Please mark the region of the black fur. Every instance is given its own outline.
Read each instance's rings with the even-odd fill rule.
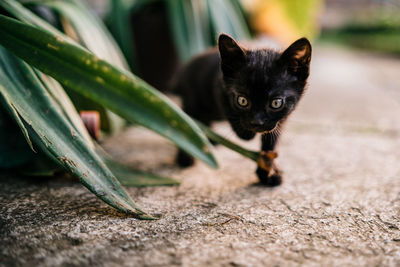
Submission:
[[[218,49],[211,50],[195,58],[187,64],[177,76],[173,88],[174,92],[181,96],[183,101],[183,108],[186,113],[208,125],[215,120],[227,119],[235,133],[242,139],[250,140],[258,133],[262,133],[262,151],[274,151],[279,134],[281,126],[289,114],[294,110],[304,91],[309,73],[309,67],[311,56],[311,46],[308,40],[304,38],[299,39],[283,52],[279,52],[268,48],[252,50],[245,49],[228,35],[220,34],[218,42]],[[259,167],[256,172],[262,183],[271,186],[279,185],[282,181],[281,172],[273,163],[272,171],[267,171]],[[182,151],[178,151],[177,162],[182,166],[189,166],[193,164],[193,159]],[[280,105],[276,103],[283,103],[280,108],[272,108]],[[275,98],[275,105],[271,104]]]

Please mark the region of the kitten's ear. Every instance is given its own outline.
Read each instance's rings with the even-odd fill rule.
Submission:
[[[309,68],[311,57],[312,48],[310,42],[305,38],[301,38],[296,41],[287,48],[281,55],[280,60],[285,66],[287,66],[289,71],[296,76],[301,80],[306,80],[309,74]]]
[[[221,59],[221,68],[225,76],[232,76],[235,72],[243,66],[246,60],[246,53],[244,49],[230,36],[225,34],[220,34],[218,40],[218,46]]]

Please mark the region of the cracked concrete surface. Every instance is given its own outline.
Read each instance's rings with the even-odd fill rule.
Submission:
[[[85,265],[110,266],[307,266],[400,266],[400,60],[330,47],[317,47],[314,52],[309,91],[287,124],[280,142],[278,163],[285,172],[285,182],[282,186],[272,189],[256,185],[255,164],[223,147],[216,147],[216,155],[220,164],[220,170],[213,170],[198,162],[189,169],[181,170],[173,164],[175,149],[169,142],[141,128],[131,128],[104,143],[104,147],[118,159],[124,162],[179,179],[183,183],[177,187],[129,188],[129,192],[140,206],[151,213],[163,215],[159,221],[139,221],[117,212],[103,203],[77,182],[69,178],[59,177],[52,179],[25,178],[6,173],[0,174],[0,266],[66,266]],[[215,129],[229,138],[234,138],[226,123],[215,124]],[[258,148],[259,140],[241,143],[250,148]]]

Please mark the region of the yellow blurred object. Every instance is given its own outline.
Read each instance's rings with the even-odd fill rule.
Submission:
[[[323,0],[242,0],[243,5],[250,15],[250,23],[252,28],[258,33],[264,33],[276,39],[283,45],[288,45],[300,37],[306,37],[313,40],[319,33],[319,23],[318,18],[322,5]]]

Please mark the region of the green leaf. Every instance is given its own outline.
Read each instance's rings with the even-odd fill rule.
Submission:
[[[29,136],[37,147],[69,172],[77,176],[86,187],[105,202],[121,211],[142,219],[154,219],[138,208],[114,176],[94,150],[94,145],[88,145],[88,140],[74,130],[77,129],[63,113],[62,108],[49,93],[33,69],[19,59],[7,52],[4,48],[0,47],[0,94],[9,109],[15,111],[12,115],[18,118],[24,124],[19,126],[28,130]]]
[[[0,16],[0,44],[5,47],[30,64],[59,81],[64,85],[103,105],[124,118],[142,125],[168,138],[184,150],[213,167],[218,166],[211,152],[211,145],[196,124],[181,110],[166,97],[146,83],[129,72],[118,68],[95,56],[83,48],[60,35],[53,34],[4,16]]]
[[[117,162],[110,157],[108,153],[104,151],[102,147],[96,144],[96,152],[100,155],[107,166],[114,174],[122,185],[126,186],[139,187],[153,186],[170,185],[176,185],[180,184],[180,182],[171,178],[165,177],[155,174],[150,173],[135,169],[125,164]]]
[[[178,185],[181,183],[173,179],[153,174],[138,170],[125,165],[114,161],[109,159],[103,159],[107,165],[117,178],[122,185],[126,186],[141,187],[150,186],[173,185]]]
[[[77,42],[78,42],[88,49],[99,58],[109,62],[120,68],[128,69],[128,66],[118,46],[100,19],[92,13],[82,1],[68,0],[64,0],[62,1],[40,1],[39,5],[49,7],[56,11],[62,18],[61,23],[66,20],[70,23],[78,38]]]
[[[19,20],[26,23],[37,26],[44,30],[45,30],[54,34],[58,34],[63,35],[64,38],[70,38],[60,32],[54,27],[43,20],[39,17],[37,16],[28,9],[21,5],[18,1],[14,0],[3,0],[1,1],[0,2],[0,6],[13,16],[17,18]]]
[[[246,39],[250,38],[250,34],[245,20],[243,16],[242,12],[238,7],[239,3],[235,0],[205,0],[207,4],[210,15],[210,22],[214,31],[214,37],[216,38],[219,34],[223,32],[229,34],[236,39]]]
[[[110,30],[126,58],[127,59],[133,73],[138,73],[137,66],[135,50],[135,45],[133,41],[133,31],[131,28],[131,17],[133,6],[135,6],[138,1],[122,0],[114,0],[110,2],[110,12],[107,18],[106,24]]]
[[[169,19],[172,31],[178,51],[182,60],[186,61],[195,55],[216,44],[217,36],[222,32],[227,33],[238,39],[248,39],[250,35],[248,28],[240,7],[240,3],[236,0],[167,0],[166,2]]]
[[[166,1],[170,21],[175,39],[175,44],[178,48],[182,60],[189,60],[194,55],[203,51],[212,44],[209,33],[209,25],[207,25],[207,12],[205,2],[203,1],[173,0],[175,1]]]

